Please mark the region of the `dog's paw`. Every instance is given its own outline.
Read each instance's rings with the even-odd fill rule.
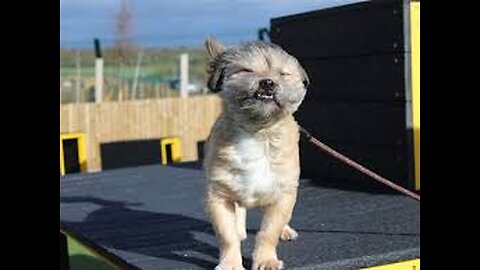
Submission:
[[[245,268],[241,265],[235,265],[223,263],[222,263],[218,265],[213,269],[216,270],[245,270]]]
[[[242,264],[240,260],[240,262],[235,262],[227,260],[222,260],[215,268],[214,270],[245,270],[245,269]]]
[[[285,225],[280,236],[280,239],[284,241],[293,241],[297,239],[298,235],[298,233],[292,228],[288,225]]]
[[[259,262],[254,262],[252,269],[253,270],[278,270],[283,269],[284,266],[283,261],[277,259],[271,258],[273,259],[269,259],[258,261]]]
[[[241,266],[230,265],[224,264],[220,264],[216,266],[214,270],[246,270],[243,266],[239,265]]]

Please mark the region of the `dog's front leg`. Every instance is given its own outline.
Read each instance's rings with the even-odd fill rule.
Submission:
[[[281,234],[284,227],[287,225],[291,218],[296,199],[297,193],[296,191],[284,194],[279,201],[264,208],[264,215],[262,221],[261,228],[256,237],[255,248],[253,254],[253,270],[267,269],[270,270],[277,270],[283,268],[283,262],[277,258],[276,248]]]
[[[236,226],[235,203],[229,200],[210,193],[208,201],[208,211],[220,248],[219,264],[216,266],[215,270],[244,270],[242,263],[241,248],[241,241],[237,232]]]
[[[246,227],[246,208],[244,207],[242,207],[237,204],[235,204],[236,224],[237,231],[240,241],[242,241],[246,239],[247,238]]]

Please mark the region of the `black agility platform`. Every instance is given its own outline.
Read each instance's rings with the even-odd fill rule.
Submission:
[[[296,118],[300,124],[329,145],[395,182],[411,190],[420,190],[420,176],[415,174],[415,166],[419,167],[419,141],[414,140],[415,133],[419,135],[419,126],[414,125],[413,118],[417,113],[414,106],[415,97],[419,99],[419,84],[414,84],[413,77],[420,68],[413,65],[412,50],[417,47],[419,53],[419,39],[414,41],[412,34],[420,30],[411,24],[412,16],[411,10],[416,1],[404,0],[374,0],[360,2],[281,17],[272,18],[270,30],[272,41],[297,58],[306,71],[311,82],[304,101],[296,113]],[[303,178],[320,177],[364,180],[366,177],[337,163],[331,159],[318,155],[314,148],[302,141],[300,147]]]
[[[211,227],[204,212],[204,173],[195,166],[188,168],[153,165],[127,169],[121,169],[91,174],[74,174],[63,177],[60,182],[60,221],[63,228],[98,250],[121,268],[130,269],[213,269],[217,263],[218,249]],[[412,259],[420,257],[420,205],[412,199],[399,195],[378,190],[357,189],[340,183],[336,184],[315,180],[301,180],[298,201],[290,224],[299,232],[299,238],[294,242],[280,243],[278,251],[279,257],[284,260],[286,269],[354,269]],[[260,214],[253,210],[248,213],[248,238],[243,244],[244,265],[248,270],[251,266],[251,254],[254,243],[254,235],[260,226]]]

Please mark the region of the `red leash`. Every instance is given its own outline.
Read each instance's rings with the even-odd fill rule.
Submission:
[[[300,132],[306,136],[307,140],[317,146],[321,150],[333,157],[337,159],[363,173],[369,176],[375,180],[381,183],[390,187],[395,190],[408,196],[420,202],[420,195],[419,195],[404,188],[375,173],[361,165],[357,163],[349,158],[334,150],[314,137],[306,130],[303,127],[299,126]]]

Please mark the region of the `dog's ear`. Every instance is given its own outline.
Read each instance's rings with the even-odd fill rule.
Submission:
[[[206,39],[205,46],[209,54],[212,58],[214,58],[218,55],[222,53],[225,49],[225,45],[222,44],[217,41],[213,38],[211,37],[209,37]]]
[[[221,91],[224,78],[225,63],[220,59],[216,58],[209,63],[209,68],[207,71],[210,75],[207,83],[208,87],[212,90],[212,92],[216,93]]]
[[[205,41],[205,46],[209,54],[212,58],[212,60],[209,64],[208,72],[210,76],[208,80],[208,86],[213,92],[217,92],[221,91],[222,85],[224,78],[224,74],[225,64],[222,59],[217,56],[224,52],[226,48],[226,46],[220,43],[213,38],[209,37]]]
[[[310,84],[310,80],[305,70],[303,69],[305,68],[301,68],[302,77],[302,81],[305,88],[309,88],[308,87]]]

